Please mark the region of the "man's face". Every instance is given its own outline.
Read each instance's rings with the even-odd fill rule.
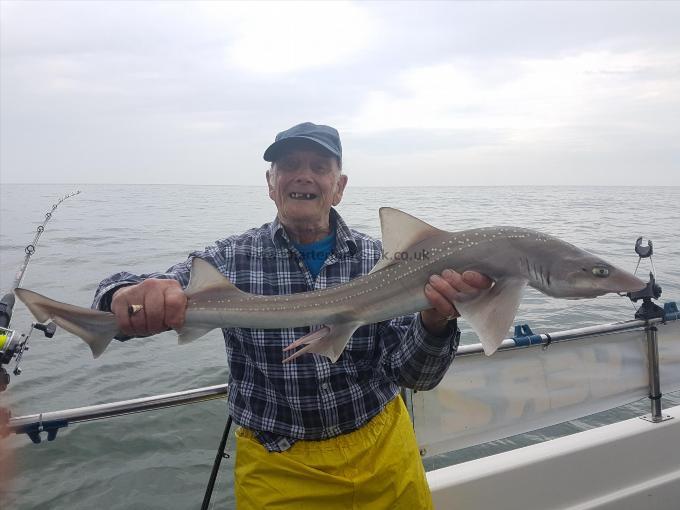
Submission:
[[[307,223],[311,226],[327,223],[330,208],[340,203],[347,180],[346,176],[341,174],[336,158],[319,151],[311,149],[294,149],[285,153],[275,161],[271,170],[267,172],[267,177],[270,198],[276,203],[280,220],[284,223]]]

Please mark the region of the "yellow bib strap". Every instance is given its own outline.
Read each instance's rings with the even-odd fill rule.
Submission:
[[[286,509],[363,510],[432,510],[433,506],[413,428],[401,397],[395,397],[382,412],[361,428],[351,433],[320,441],[297,441],[288,451],[269,453],[257,440],[251,431],[241,428],[236,431],[235,493],[238,510]]]

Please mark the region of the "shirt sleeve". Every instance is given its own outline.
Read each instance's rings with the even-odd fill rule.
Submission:
[[[456,321],[451,321],[446,332],[441,336],[436,336],[428,333],[423,324],[419,313],[415,316],[402,317],[382,324],[378,331],[379,340],[384,350],[383,357],[383,367],[387,375],[391,378],[400,386],[417,390],[428,390],[434,388],[443,378],[454,358],[459,344],[460,332]]]

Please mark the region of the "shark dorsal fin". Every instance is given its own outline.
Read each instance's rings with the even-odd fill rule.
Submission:
[[[192,264],[189,284],[185,290],[185,293],[189,299],[199,293],[203,293],[203,298],[213,299],[217,302],[227,300],[236,296],[244,293],[240,290],[212,264],[198,257],[192,258]],[[202,325],[194,326],[185,326],[177,331],[179,344],[184,344],[201,337],[211,331],[215,327],[206,327]]]
[[[395,208],[383,207],[379,210],[381,225],[383,252],[386,256],[379,261],[374,267],[371,272],[375,272],[394,263],[396,259],[392,256],[396,253],[408,251],[408,248],[426,239],[443,232],[442,230],[438,229],[419,219]]]
[[[189,295],[209,288],[214,290],[218,290],[222,293],[227,293],[232,291],[241,292],[231,282],[210,263],[198,257],[192,258],[192,265],[189,284],[185,290],[185,294]]]

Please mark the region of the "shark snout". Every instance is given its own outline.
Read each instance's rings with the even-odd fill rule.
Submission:
[[[631,274],[624,271],[617,271],[617,273],[611,277],[607,283],[610,288],[609,292],[635,292],[643,289],[647,284],[639,278]]]

